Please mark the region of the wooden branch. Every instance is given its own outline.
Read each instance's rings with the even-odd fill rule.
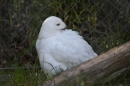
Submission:
[[[123,45],[112,49],[105,53],[104,53],[93,59],[83,63],[77,66],[73,67],[73,68],[66,71],[65,71],[59,75],[53,78],[53,80],[49,80],[43,83],[41,86],[55,86],[63,84],[63,83],[67,85],[66,86],[70,84],[75,82],[76,79],[81,79],[85,80],[86,84],[91,84],[97,81],[102,78],[106,80],[107,79],[108,81],[108,78],[111,79],[118,76],[120,74],[129,68],[130,68],[130,42],[128,42],[124,44]]]

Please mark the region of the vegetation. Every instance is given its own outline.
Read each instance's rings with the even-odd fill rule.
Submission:
[[[46,17],[53,15],[57,16],[63,19],[64,21],[68,26],[70,28],[79,32],[89,44],[93,47],[95,52],[99,54],[100,54],[114,47],[124,43],[130,40],[130,4],[129,6],[130,1],[128,0],[74,0],[57,0],[59,1],[53,0],[2,0],[0,3],[1,7],[0,8],[0,35],[1,33],[0,40],[0,66],[1,68],[10,67],[10,68],[15,67],[19,67],[34,66],[34,64],[38,64],[36,65],[39,66],[37,55],[35,48],[35,43],[42,23]],[[28,78],[32,77],[34,76],[28,76],[30,73],[31,75],[30,70],[25,70],[23,69],[19,71],[19,68],[18,71],[14,72],[7,73],[16,78],[17,77],[14,75],[19,75],[17,78],[23,76],[23,81],[21,80],[16,80],[13,82],[22,83],[28,83],[29,80]],[[26,79],[28,79],[28,80],[24,81]],[[27,86],[30,84],[26,84]],[[20,72],[23,71],[23,73]],[[29,85],[32,86],[34,85]]]
[[[15,70],[7,71],[3,71],[5,70],[1,71],[0,72],[1,76],[2,74],[6,74],[7,75],[8,74],[9,75],[8,79],[1,81],[0,86],[36,86],[40,84],[44,81],[47,80],[47,79],[44,73],[42,73],[44,72],[40,70],[36,67],[28,69],[26,69],[23,67],[19,68],[18,66],[13,69]]]

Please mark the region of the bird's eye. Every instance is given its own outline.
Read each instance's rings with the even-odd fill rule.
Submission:
[[[55,25],[59,26],[61,24],[59,23]]]

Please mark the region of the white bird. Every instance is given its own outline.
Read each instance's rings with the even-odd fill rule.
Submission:
[[[37,41],[36,44],[36,48],[38,55],[41,67],[44,72],[48,74],[55,74],[60,71],[63,70],[63,71],[81,63],[82,63],[97,56],[97,55],[93,50],[91,46],[78,34],[78,32],[66,29],[66,25],[60,18],[53,16],[52,16],[48,18],[43,22]]]

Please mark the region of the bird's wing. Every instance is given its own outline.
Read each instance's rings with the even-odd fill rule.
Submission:
[[[79,36],[77,32],[69,30],[67,30],[63,32],[56,37],[55,41],[53,41],[51,47],[52,45],[51,50],[51,54],[54,58],[56,60],[60,62],[63,62],[65,64],[73,62],[71,63],[74,64],[72,63],[77,64],[78,64],[85,61],[90,59],[98,55],[95,53],[94,52],[89,44],[84,40],[83,39],[81,36]]]

